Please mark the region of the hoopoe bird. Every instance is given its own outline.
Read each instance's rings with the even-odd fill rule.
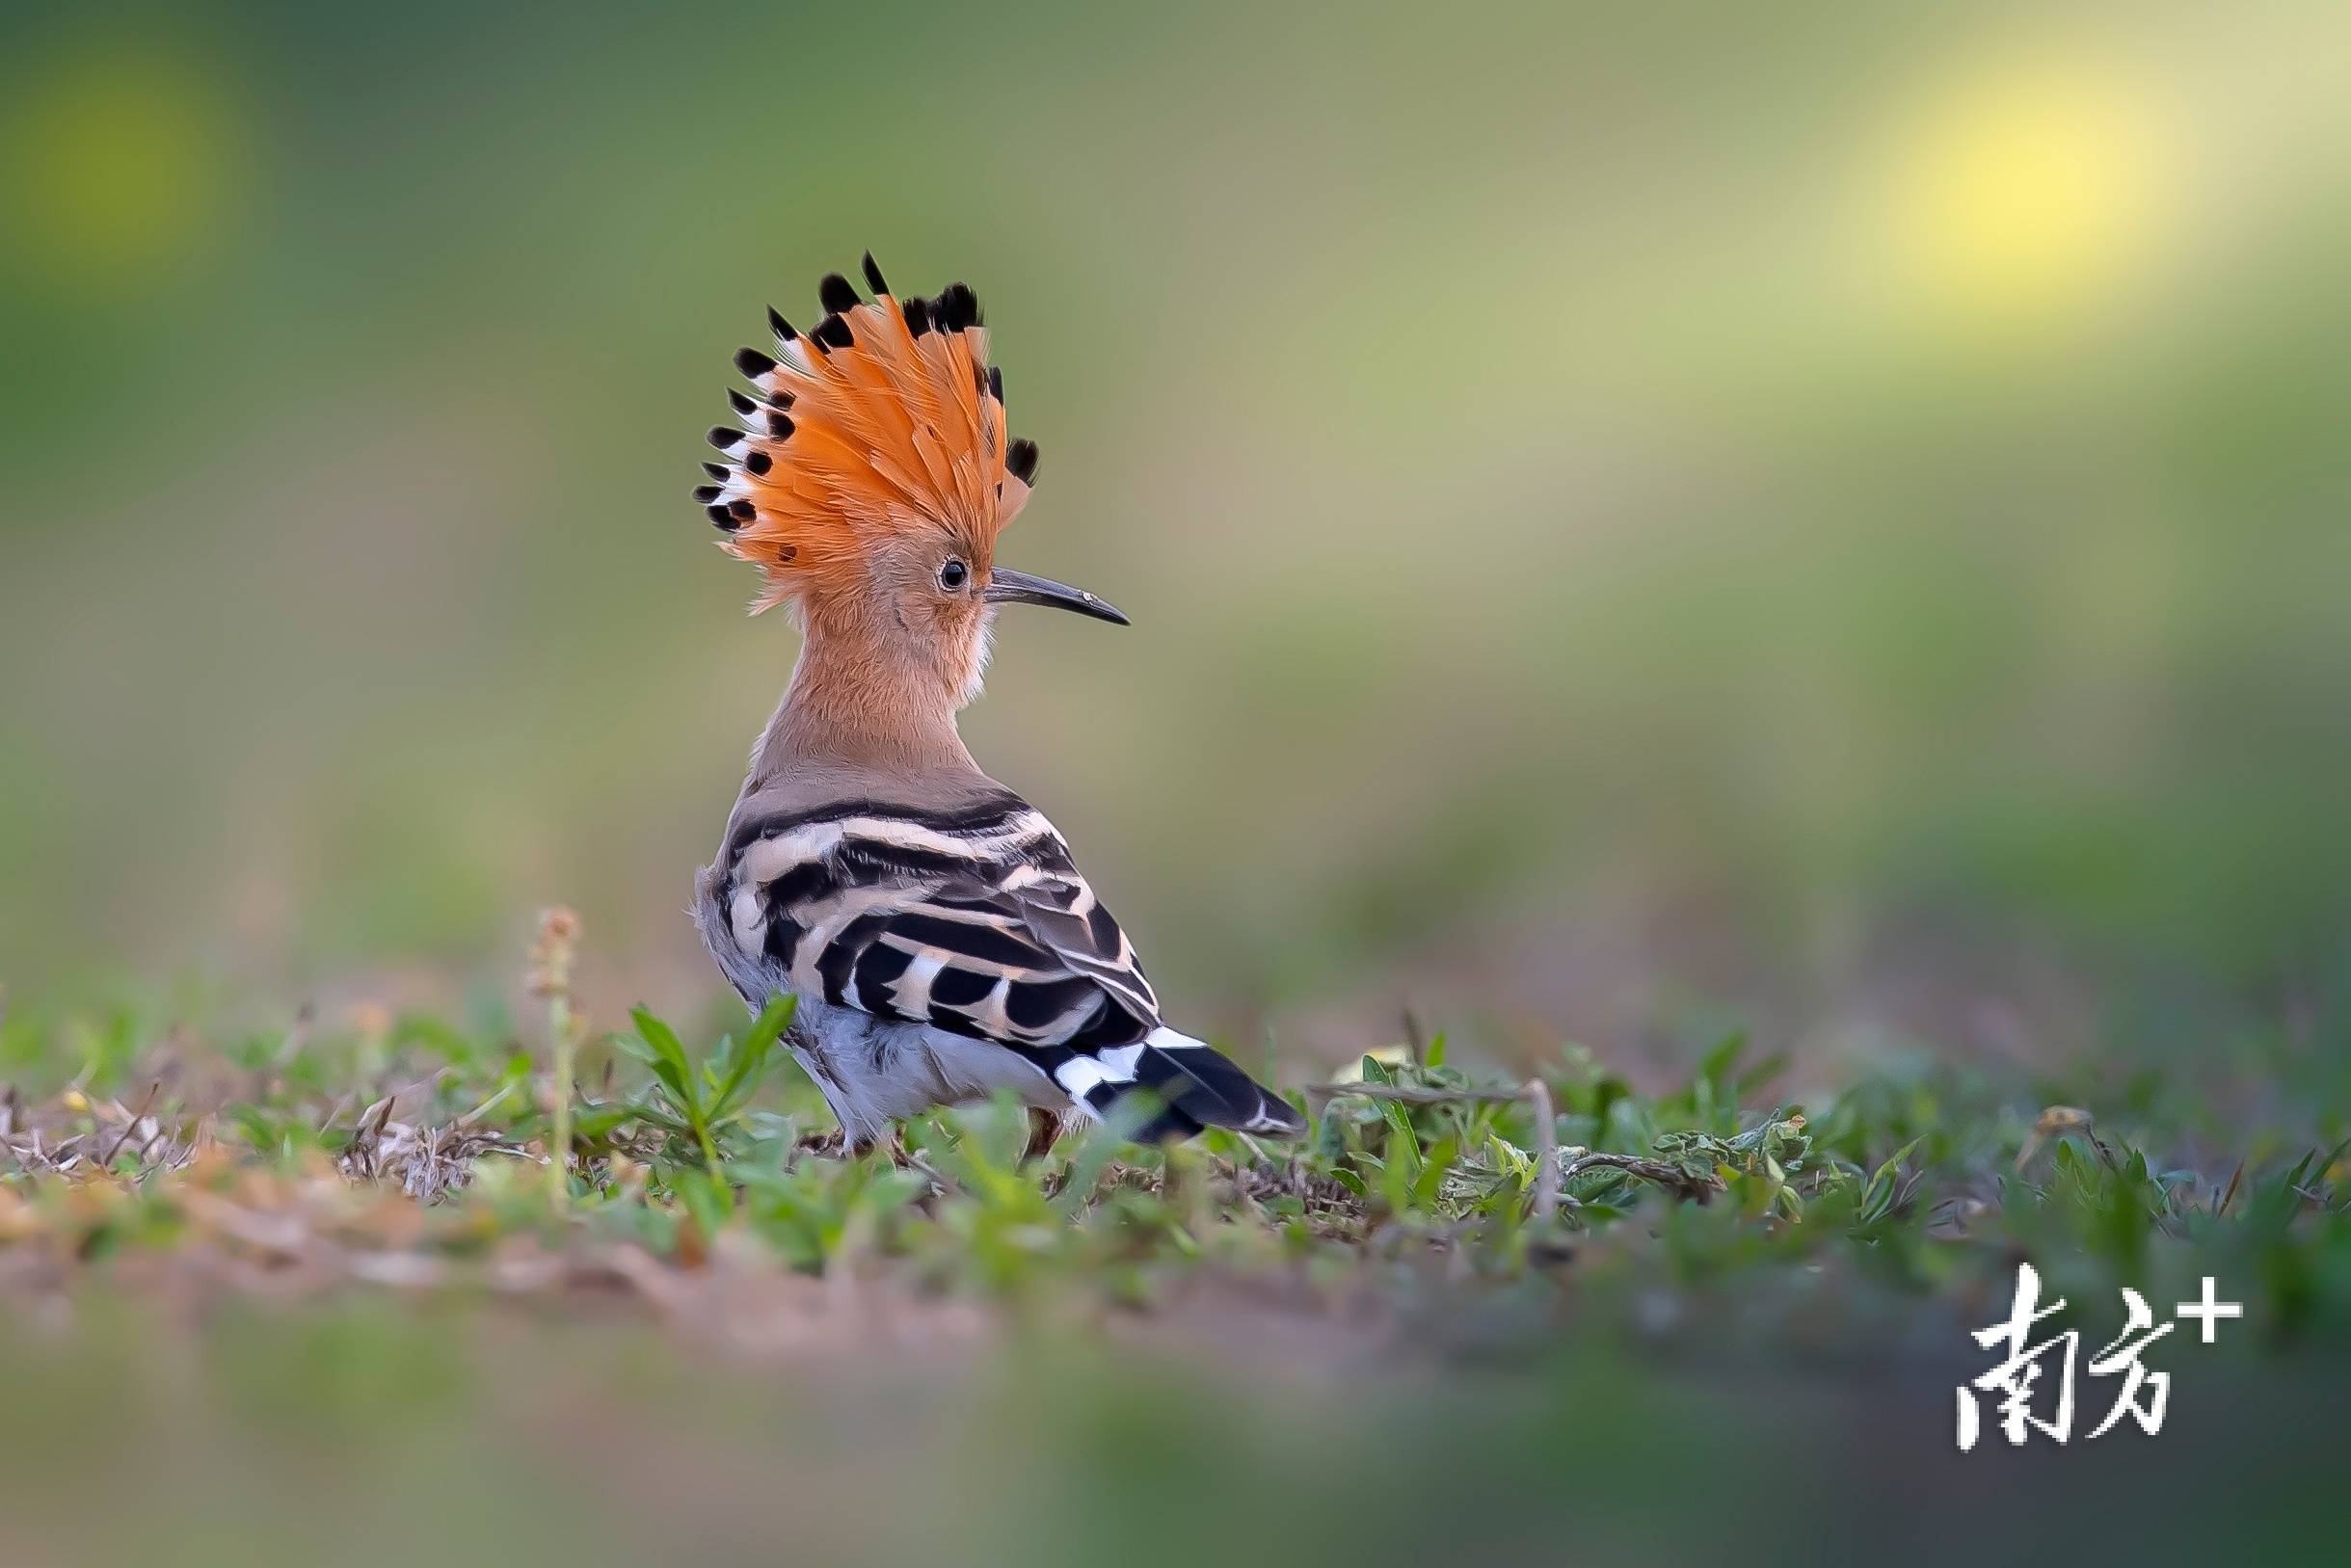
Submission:
[[[1167,1025],[1130,941],[1075,865],[1068,845],[1042,813],[979,769],[960,738],[956,714],[979,694],[996,606],[1029,602],[1126,625],[1126,617],[1090,593],[996,564],[996,539],[1028,501],[1039,460],[1033,441],[1007,439],[1002,373],[990,366],[977,299],[960,282],[934,298],[894,298],[868,253],[868,301],[839,273],[821,281],[822,320],[804,334],[769,307],[775,354],[743,348],[734,362],[754,390],[729,392],[739,425],[712,428],[708,440],[725,457],[694,495],[724,534],[722,548],[764,573],[753,613],[786,603],[804,637],[787,692],[756,744],[717,858],[700,872],[693,913],[705,943],[731,983],[756,1011],[781,992],[797,998],[788,1044],[822,1092],[850,1148],[870,1147],[905,1116],[1006,1091],[1048,1114],[1109,1118],[1123,1097],[1149,1090],[1132,1131],[1142,1141],[1188,1136],[1211,1126],[1285,1135],[1302,1128],[1296,1112],[1213,1048]]]

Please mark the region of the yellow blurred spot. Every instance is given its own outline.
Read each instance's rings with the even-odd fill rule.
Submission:
[[[1413,1059],[1410,1047],[1399,1044],[1376,1048],[1361,1054],[1390,1067],[1408,1065]],[[1332,1075],[1331,1080],[1337,1082],[1354,1082],[1363,1080],[1365,1076],[1361,1056],[1350,1061]]]
[[[184,261],[192,251],[219,233],[242,152],[235,114],[214,80],[194,62],[156,52],[91,53],[52,63],[30,91],[0,111],[0,204],[25,258],[61,280],[115,286],[143,280]]]
[[[2116,59],[2073,49],[2044,47],[1979,64],[1925,95],[1906,132],[1896,138],[1889,217],[1898,278],[1936,307],[1973,322],[2037,323],[2081,310],[2144,275],[2153,258],[2161,221],[2178,174],[2159,96]]]

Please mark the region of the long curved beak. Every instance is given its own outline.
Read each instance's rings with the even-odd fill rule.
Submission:
[[[995,567],[982,597],[988,602],[1030,603],[1061,608],[1121,625],[1131,625],[1127,617],[1111,605],[1089,592],[1047,578]]]

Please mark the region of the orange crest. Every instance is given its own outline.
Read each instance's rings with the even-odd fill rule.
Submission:
[[[877,546],[894,538],[944,533],[979,563],[989,559],[996,535],[1026,504],[1037,463],[1033,442],[1007,439],[1001,375],[989,368],[977,302],[968,285],[952,283],[936,299],[894,300],[868,253],[863,273],[875,297],[866,302],[841,274],[826,276],[818,291],[827,315],[805,335],[769,308],[778,355],[743,348],[735,361],[757,394],[729,393],[744,428],[715,427],[708,438],[729,462],[706,465],[714,482],[694,494],[728,536],[722,548],[763,569],[766,584],[754,614],[798,593],[851,590],[865,580],[865,562]]]

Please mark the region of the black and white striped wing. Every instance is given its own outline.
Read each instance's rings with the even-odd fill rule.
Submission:
[[[775,985],[881,1018],[923,1024],[1001,1046],[1029,1059],[1089,1113],[1109,1117],[1129,1095],[1147,1090],[1154,1107],[1130,1129],[1139,1140],[1187,1135],[1211,1125],[1287,1135],[1304,1125],[1294,1109],[1212,1048],[1166,1026],[1130,941],[1073,864],[1067,846],[1041,814],[1007,793],[952,812],[859,802],[752,819],[731,836],[723,906],[734,943]]]
[[[733,934],[743,950],[761,954],[796,992],[879,1017],[922,1023],[1022,1050],[1050,1072],[1072,1051],[1093,1052],[1144,1040],[1160,1023],[1159,1006],[1126,936],[1073,864],[1066,845],[1042,815],[1010,796],[952,813],[858,802],[750,823],[737,836],[728,904]]]

